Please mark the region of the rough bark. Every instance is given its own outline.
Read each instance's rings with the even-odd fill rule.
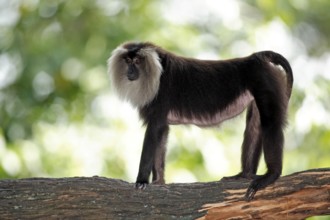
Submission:
[[[244,201],[244,195],[249,182],[244,180],[238,181],[222,181],[206,183],[172,184],[161,186],[151,185],[144,191],[134,189],[134,184],[118,180],[99,177],[80,177],[55,179],[45,178],[37,178],[10,180],[0,180],[0,219],[138,219],[274,219],[303,219],[310,216],[319,215],[330,215],[330,168],[305,171],[280,178],[276,183],[257,193],[254,199],[250,202]]]

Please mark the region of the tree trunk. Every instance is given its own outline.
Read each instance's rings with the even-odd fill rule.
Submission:
[[[253,200],[248,202],[243,199],[250,181],[222,181],[206,183],[170,184],[161,186],[151,185],[143,191],[135,189],[133,184],[118,180],[99,177],[80,177],[55,179],[45,178],[35,178],[12,180],[0,180],[0,219],[138,219],[303,219],[310,216],[330,214],[330,168],[305,171],[280,178],[276,183],[263,190],[258,191]]]

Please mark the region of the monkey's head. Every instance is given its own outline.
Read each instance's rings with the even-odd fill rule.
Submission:
[[[142,107],[148,104],[154,99],[158,92],[161,74],[163,70],[157,50],[157,47],[150,43],[124,43],[115,49],[108,61],[108,72],[110,75],[112,85],[119,97],[130,102],[134,107]]]

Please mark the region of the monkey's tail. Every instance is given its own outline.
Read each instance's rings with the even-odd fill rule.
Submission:
[[[257,54],[257,56],[258,56],[264,60],[266,60],[276,65],[280,65],[284,70],[286,73],[287,77],[287,92],[288,98],[290,98],[292,90],[293,82],[294,81],[292,69],[287,59],[280,54],[276,53],[272,51],[264,51]]]

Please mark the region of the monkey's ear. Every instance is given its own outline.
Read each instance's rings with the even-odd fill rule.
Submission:
[[[153,78],[153,79],[158,80],[160,76],[163,71],[163,69],[159,55],[155,49],[156,48],[144,48],[140,50],[142,56],[144,57],[144,61],[146,70],[146,74],[151,74]]]
[[[119,46],[112,52],[110,57],[107,61],[108,67],[108,73],[111,75],[124,73],[124,71],[127,67],[127,61],[125,60],[126,56],[127,50],[121,46]]]
[[[118,46],[117,48],[113,50],[109,59],[108,58],[108,63],[109,63],[111,58],[120,59],[125,59],[126,56],[124,55],[128,52],[127,49],[123,48],[122,46]]]

